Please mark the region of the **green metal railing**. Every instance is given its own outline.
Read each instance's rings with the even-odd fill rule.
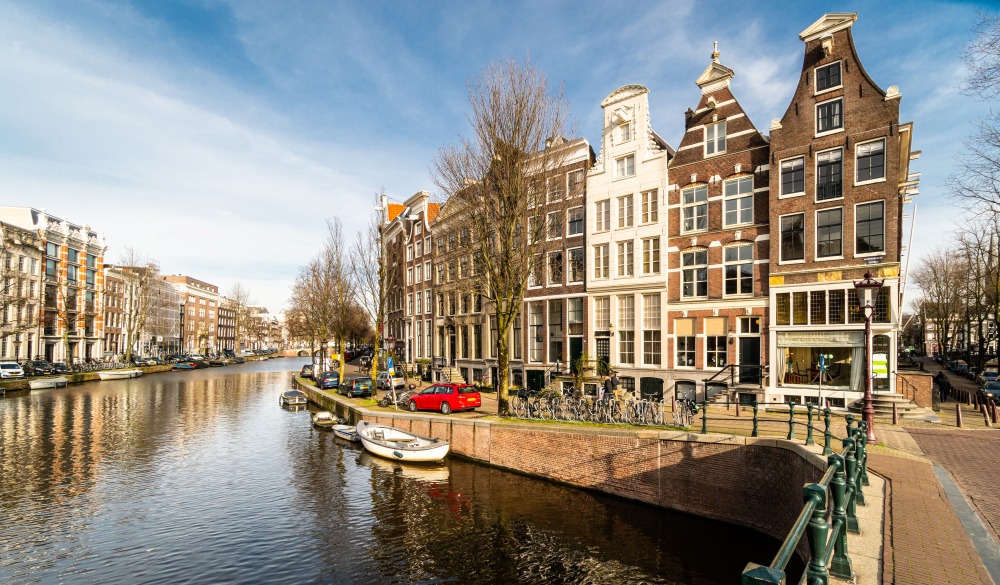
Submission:
[[[831,577],[852,581],[855,575],[848,553],[848,533],[860,533],[855,505],[864,505],[863,486],[868,485],[866,441],[866,426],[864,422],[855,423],[854,416],[846,416],[848,438],[842,439],[842,453],[828,455],[826,472],[819,482],[807,484],[803,487],[804,506],[778,552],[770,564],[765,566],[749,563],[742,574],[742,585],[781,585],[786,583],[786,567],[805,536],[810,555],[805,572],[805,582],[809,585],[826,585]],[[833,507],[826,506],[831,498]],[[829,409],[825,414],[829,421]]]

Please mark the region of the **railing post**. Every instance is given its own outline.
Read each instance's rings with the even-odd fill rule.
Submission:
[[[858,438],[859,442],[858,449],[859,454],[858,459],[860,477],[862,481],[862,485],[866,486],[870,485],[867,470],[867,424],[863,420],[860,424],[860,433]],[[864,504],[863,491],[859,489],[858,501]],[[862,436],[865,440],[861,441]]]
[[[805,503],[812,503],[814,507],[807,528],[806,536],[810,552],[810,557],[806,571],[806,585],[824,585],[828,583],[829,575],[826,565],[827,541],[829,537],[829,526],[825,520],[827,495],[825,487],[815,484],[806,484],[803,488],[803,499]]]
[[[813,405],[808,403],[807,408],[807,436],[805,441],[805,445],[814,445],[815,443],[813,436],[814,429],[812,420],[813,418]]]
[[[754,401],[753,405],[753,425],[751,437],[759,437],[758,426],[758,402]]]
[[[825,426],[824,435],[824,445],[823,454],[828,455],[832,454],[831,442],[832,438],[831,425],[831,411],[829,407],[825,407],[824,410],[824,422]]]
[[[847,531],[854,533],[859,533],[860,529],[856,514],[857,472],[857,460],[855,456],[857,439],[853,438],[843,438],[843,443],[846,453],[845,464],[846,462],[846,478],[847,490],[846,507]]]
[[[836,470],[830,484],[830,490],[833,500],[831,516],[833,527],[836,532],[836,536],[833,543],[834,553],[829,568],[831,574],[837,578],[853,581],[854,575],[851,561],[848,555],[847,544],[845,498],[846,500],[845,463],[844,456],[837,454],[828,455],[828,464],[834,466]]]
[[[848,414],[845,416],[846,426],[846,436],[851,437],[852,428],[854,425],[855,416]]]
[[[790,401],[788,402],[789,410],[789,430],[786,438],[789,440],[795,440],[794,415],[794,403]]]
[[[702,423],[701,434],[707,434],[707,406],[708,402],[706,400],[702,402]]]

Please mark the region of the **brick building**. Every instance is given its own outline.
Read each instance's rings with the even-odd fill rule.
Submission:
[[[183,352],[191,353],[213,353],[217,347],[217,314],[220,297],[217,286],[183,275],[167,275],[158,277],[173,285],[180,298],[181,312],[181,340]]]
[[[433,356],[433,305],[432,280],[433,272],[431,228],[440,210],[440,204],[429,202],[430,194],[426,191],[419,191],[404,202],[404,208],[397,219],[402,237],[402,245],[405,250],[402,263],[401,275],[404,280],[405,316],[397,341],[397,348],[402,344],[401,354],[407,363],[414,364],[419,360],[430,360]]]
[[[38,316],[42,301],[41,267],[44,257],[44,242],[37,231],[22,229],[9,224],[0,223],[0,247],[3,253],[0,257],[0,359],[16,361],[33,358],[38,351],[37,342],[40,337],[41,330]]]
[[[805,50],[800,80],[785,115],[771,124],[770,222],[773,226],[770,258],[769,401],[826,402],[841,407],[860,397],[864,388],[864,317],[853,282],[861,279],[867,270],[885,283],[874,305],[872,352],[887,356],[890,371],[894,371],[899,317],[899,285],[902,207],[907,198],[911,152],[911,124],[899,124],[900,93],[895,86],[883,90],[866,74],[855,48],[850,30],[858,15],[852,13],[826,14],[800,34]],[[892,389],[895,380],[875,380]],[[828,366],[824,372],[818,366],[821,360]]]
[[[405,230],[405,205],[390,202],[384,194],[381,199],[382,220],[381,231],[387,264],[387,295],[385,313],[385,321],[380,330],[375,333],[383,339],[382,351],[394,356],[394,360],[399,363],[405,362],[406,351],[404,334],[406,325],[405,300],[404,240]]]

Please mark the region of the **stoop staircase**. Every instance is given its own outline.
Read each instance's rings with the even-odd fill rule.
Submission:
[[[898,393],[879,392],[873,394],[873,406],[877,417],[892,417],[893,404],[895,403],[900,419],[921,420],[931,422],[940,422],[940,418],[934,413],[916,405],[909,399]],[[848,410],[855,413],[861,413],[863,405],[863,400],[859,399],[849,405]]]
[[[443,366],[434,369],[441,375],[439,381],[463,384],[467,382],[461,373],[461,371],[453,366]]]

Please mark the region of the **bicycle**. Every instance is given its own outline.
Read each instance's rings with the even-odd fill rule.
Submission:
[[[673,414],[675,426],[685,427],[689,427],[694,417],[698,412],[698,407],[694,400],[681,398],[677,401],[677,405]]]

